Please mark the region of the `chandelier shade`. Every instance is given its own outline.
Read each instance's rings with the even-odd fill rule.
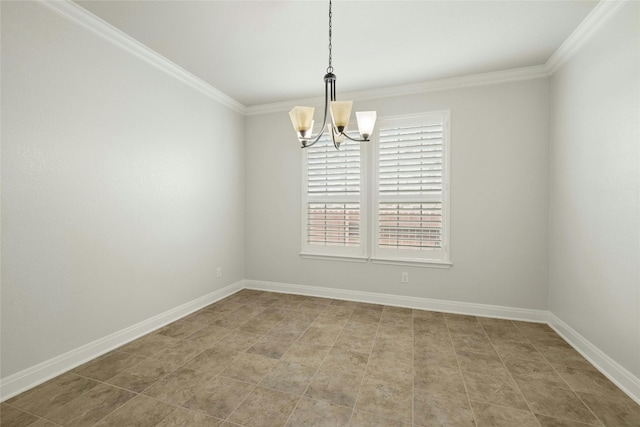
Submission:
[[[313,117],[315,108],[311,107],[305,107],[295,106],[289,113],[293,125],[296,132],[304,132],[310,130],[313,126]]]
[[[336,77],[333,73],[332,58],[332,1],[329,0],[329,64],[324,77],[325,87],[324,117],[322,126],[317,134],[313,135],[314,114],[315,110],[313,107],[307,107],[295,106],[289,113],[293,127],[303,148],[309,147],[318,142],[328,126],[330,126],[330,132],[335,148],[338,149],[345,138],[358,142],[368,141],[373,132],[377,115],[375,111],[361,112],[356,112],[357,124],[361,139],[355,139],[346,134],[350,118],[353,101],[336,101]],[[330,115],[330,123],[326,122]]]

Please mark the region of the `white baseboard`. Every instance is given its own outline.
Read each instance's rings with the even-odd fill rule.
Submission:
[[[526,309],[492,305],[480,304],[395,295],[330,288],[251,280],[244,280],[245,288],[285,293],[305,295],[379,304],[434,311],[518,320],[548,323],[548,311],[544,310]]]
[[[235,283],[169,310],[153,317],[99,339],[9,376],[0,380],[0,401],[3,401],[46,381],[131,341],[217,301],[239,291],[243,288],[243,280]]]
[[[549,325],[596,368],[622,390],[631,398],[640,404],[640,379],[624,368],[583,336],[555,315],[549,312]]]

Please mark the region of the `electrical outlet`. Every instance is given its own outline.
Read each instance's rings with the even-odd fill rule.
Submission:
[[[216,271],[216,275],[219,279],[222,275],[222,271],[221,267],[218,267]]]
[[[401,282],[404,283],[408,283],[409,281],[409,277],[408,272],[402,272],[401,275]]]

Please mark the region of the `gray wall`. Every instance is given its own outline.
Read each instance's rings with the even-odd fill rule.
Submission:
[[[1,292],[2,374],[3,378],[244,278],[243,232],[244,118],[115,46],[35,3],[2,1],[2,283]],[[217,280],[215,270],[222,266],[224,275]]]
[[[636,376],[640,376],[640,98],[639,2],[628,2],[572,59],[552,76],[550,172],[550,234],[549,249],[550,265],[549,310]]]
[[[300,258],[301,162],[300,149],[286,111],[247,117],[246,131],[246,278],[250,279],[400,295],[536,309],[547,309],[548,111],[548,79],[520,82],[355,102],[354,108],[360,110],[377,110],[379,117],[449,109],[451,113],[452,166],[451,179],[451,248],[453,267],[449,269],[380,265]],[[409,271],[410,283],[401,285],[401,271]]]

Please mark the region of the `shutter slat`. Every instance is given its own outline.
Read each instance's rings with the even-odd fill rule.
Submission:
[[[436,197],[443,192],[444,127],[442,123],[432,125],[399,127],[391,129],[380,129],[378,164],[378,189],[381,199],[378,208],[378,246],[382,248],[404,250],[418,250],[439,249],[442,245],[442,202],[423,201],[415,202],[417,196]],[[392,196],[395,202],[385,201],[384,197]]]

